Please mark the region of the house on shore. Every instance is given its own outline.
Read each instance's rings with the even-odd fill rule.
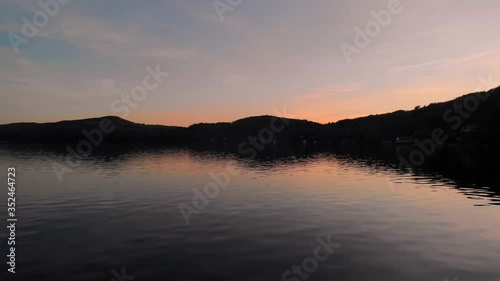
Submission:
[[[402,136],[400,136],[396,138],[395,143],[398,145],[409,145],[414,144],[415,140],[414,137]]]

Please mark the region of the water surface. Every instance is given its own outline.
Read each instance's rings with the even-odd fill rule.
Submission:
[[[15,166],[17,170],[17,280],[111,280],[113,268],[119,272],[124,266],[128,274],[136,276],[135,280],[282,280],[283,273],[314,254],[319,238],[328,236],[340,246],[327,260],[320,262],[317,269],[308,274],[308,280],[358,280],[362,281],[391,280],[453,280],[500,281],[500,197],[494,186],[482,186],[453,181],[438,174],[422,174],[399,170],[397,166],[380,161],[361,159],[326,153],[255,160],[220,153],[200,152],[184,149],[140,149],[123,152],[102,152],[88,159],[82,159],[72,172],[64,174],[62,183],[54,174],[53,164],[66,161],[63,154],[35,146],[27,148],[0,146],[0,166],[5,178],[7,167]],[[229,162],[234,169],[229,184],[187,223],[179,210],[179,204],[193,205],[194,188],[200,190],[213,180],[210,174],[225,171]],[[0,220],[5,222],[7,212],[1,211]],[[296,276],[288,275],[289,280],[302,280]],[[0,200],[6,202],[6,187]],[[5,254],[5,240],[0,247]],[[0,275],[4,281],[6,268]]]

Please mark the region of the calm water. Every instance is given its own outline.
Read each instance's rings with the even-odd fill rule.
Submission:
[[[23,149],[0,146],[0,166],[5,183],[7,167],[14,166],[17,170],[17,280],[111,280],[113,268],[119,272],[125,267],[128,275],[136,276],[135,280],[282,280],[283,273],[313,256],[319,245],[318,239],[328,239],[339,245],[329,257],[307,273],[307,280],[355,280],[378,281],[425,280],[500,281],[500,197],[494,190],[495,186],[472,186],[449,180],[438,175],[419,175],[398,170],[396,166],[373,160],[369,161],[331,154],[322,154],[255,161],[222,154],[176,149],[154,149],[123,153],[101,153],[90,159],[85,159],[59,182],[52,167],[53,161],[64,162],[62,154],[38,148]],[[204,185],[214,181],[209,174],[224,171],[229,163],[233,163],[230,183],[208,202],[208,206],[191,216],[188,226],[179,209],[179,204],[193,205],[193,189],[203,190]],[[1,224],[5,224],[7,206],[2,202]],[[286,276],[289,280],[305,280],[298,275],[292,273]],[[3,240],[1,261],[5,266],[6,246]],[[6,186],[0,200],[6,202]],[[7,280],[4,267],[0,280]]]

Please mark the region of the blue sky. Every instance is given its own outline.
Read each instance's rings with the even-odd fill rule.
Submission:
[[[287,108],[288,116],[322,122],[392,111],[447,100],[476,89],[480,75],[500,79],[500,40],[497,35],[500,24],[500,5],[494,0],[470,1],[461,0],[421,1],[401,0],[402,13],[391,16],[391,21],[348,63],[340,47],[343,42],[354,45],[355,27],[363,29],[367,23],[374,20],[371,11],[387,10],[389,0],[358,1],[336,0],[303,1],[295,0],[244,0],[225,14],[222,22],[211,0],[148,0],[72,1],[59,7],[59,11],[15,54],[7,35],[13,32],[22,35],[23,17],[31,19],[34,13],[42,10],[37,1],[4,0],[0,4],[0,123],[27,121],[41,122],[109,115],[115,115],[110,106],[113,101],[140,84],[146,72],[145,67],[158,65],[171,75],[151,92],[126,118],[132,121],[157,124],[184,125],[200,122],[231,121],[251,115],[272,114],[275,108]]]

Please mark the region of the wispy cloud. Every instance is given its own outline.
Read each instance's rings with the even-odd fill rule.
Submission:
[[[468,56],[461,57],[453,59],[448,63],[444,65],[439,66],[437,69],[441,69],[460,64],[475,60],[481,58],[491,55],[499,54],[500,53],[500,49],[496,49],[494,50],[488,51]]]
[[[58,24],[40,34],[43,36],[59,40],[78,47],[88,48],[99,54],[115,56],[141,56],[160,59],[183,60],[192,59],[197,53],[192,47],[184,48],[184,46],[174,46],[172,41],[147,32],[142,28],[130,23],[125,25],[121,22],[115,22],[108,20],[99,20],[76,16],[70,16],[59,19]]]
[[[471,55],[467,55],[458,57],[448,58],[439,59],[422,63],[402,66],[390,69],[386,72],[389,74],[399,73],[404,71],[419,70],[438,70],[465,63],[468,62],[492,55],[498,54],[500,53],[500,49],[493,49],[495,50],[486,51]]]

